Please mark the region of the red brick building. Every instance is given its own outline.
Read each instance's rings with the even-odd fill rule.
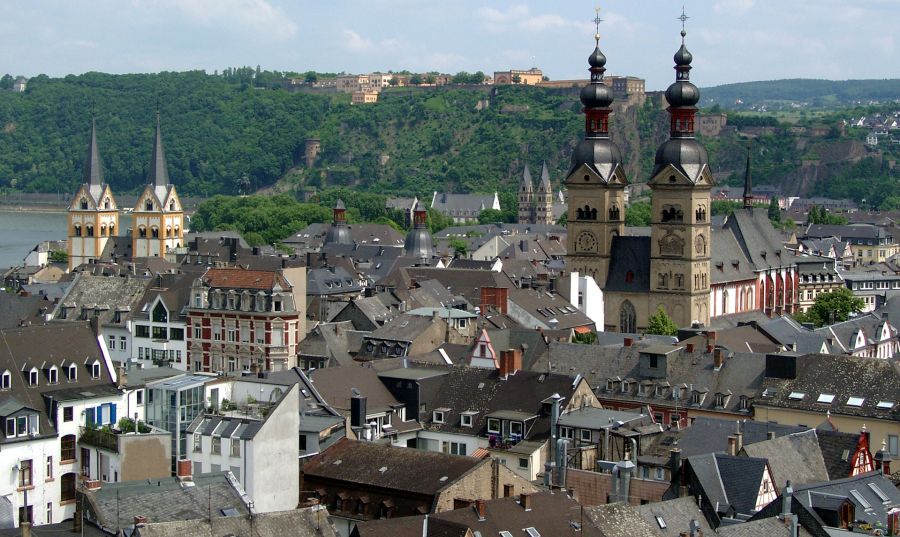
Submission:
[[[187,310],[188,340],[187,365],[192,371],[217,372],[251,371],[255,367],[262,371],[278,371],[296,366],[299,344],[306,336],[306,267],[275,270],[247,270],[240,268],[211,268],[192,284],[190,303]]]

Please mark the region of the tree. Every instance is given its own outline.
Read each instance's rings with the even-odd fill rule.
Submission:
[[[626,226],[632,227],[649,226],[651,221],[651,204],[647,202],[635,202],[626,208],[625,222]]]
[[[494,209],[486,209],[479,213],[478,220],[478,224],[490,224],[503,221],[503,211],[498,210]]]
[[[417,86],[422,84],[423,83],[423,79],[421,75],[419,74],[414,74],[410,77],[409,81],[410,85]]]
[[[311,85],[317,82],[318,80],[318,76],[316,72],[314,71],[309,71],[305,73],[304,81],[306,84]]]
[[[68,255],[67,251],[63,250],[53,250],[50,255],[50,261],[54,263],[68,263]]]
[[[522,80],[521,76],[518,74],[514,74],[511,79],[514,84],[520,84]]]
[[[781,213],[779,204],[778,200],[776,196],[772,196],[768,208],[768,217],[771,222],[775,224],[780,223],[781,219]]]
[[[590,345],[596,343],[597,339],[597,333],[593,331],[582,333],[575,333],[573,340],[574,343],[582,344],[586,344]]]
[[[661,305],[658,308],[657,312],[650,316],[648,320],[648,326],[645,334],[673,336],[676,336],[678,332],[678,327],[668,315]]]
[[[463,239],[458,237],[454,237],[449,240],[448,244],[454,251],[456,256],[462,257],[467,254],[468,247],[468,243]]]
[[[853,314],[861,312],[865,305],[863,299],[854,295],[850,289],[842,287],[834,291],[823,293],[817,296],[814,304],[808,312],[795,314],[795,318],[801,322],[807,322],[822,326],[845,321]]]
[[[567,226],[567,219],[568,215],[567,210],[560,215],[560,216],[556,223],[556,225],[561,226]]]
[[[736,210],[743,206],[742,202],[730,200],[713,200],[711,203],[712,216],[717,216],[721,215],[730,216]]]

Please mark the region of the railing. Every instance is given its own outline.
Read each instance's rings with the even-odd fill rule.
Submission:
[[[118,451],[118,443],[116,435],[112,432],[94,428],[80,427],[80,442],[104,449],[116,452]]]

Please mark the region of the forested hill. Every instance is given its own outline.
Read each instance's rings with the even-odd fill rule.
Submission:
[[[479,100],[489,99],[490,87],[425,89],[386,91],[377,105],[350,106],[348,94],[312,95],[242,84],[202,72],[166,73],[146,75],[112,75],[93,73],[56,79],[41,76],[30,79],[26,93],[0,92],[0,187],[29,191],[72,192],[80,180],[92,110],[96,116],[100,149],[107,181],[119,192],[135,192],[144,182],[152,144],[155,108],[159,102],[171,178],[183,194],[207,196],[218,193],[236,193],[245,177],[244,192],[265,188],[296,168],[291,177],[302,186],[351,185],[400,193],[421,193],[450,188],[460,191],[493,191],[519,175],[526,158],[534,168],[545,158],[550,162],[555,180],[567,169],[570,148],[584,127],[576,94],[520,87],[504,87],[486,109],[476,110]],[[322,154],[312,171],[302,167],[304,142],[309,136],[322,139]]]
[[[838,105],[865,104],[873,101],[882,102],[900,100],[900,79],[866,80],[849,80],[841,81],[810,79],[782,79],[784,80],[761,81],[729,84],[701,89],[702,105],[709,106],[717,103],[727,109],[737,109],[777,102],[807,103],[814,107],[828,107]]]

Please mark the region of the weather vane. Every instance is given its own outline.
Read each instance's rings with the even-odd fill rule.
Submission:
[[[688,17],[685,12],[684,6],[684,4],[682,8],[682,14],[676,19],[681,21],[682,25],[682,29],[681,33],[682,39],[683,41],[686,34],[685,25],[686,21],[691,17]]]
[[[593,20],[596,26],[595,40],[599,46],[600,33],[599,29],[600,27],[600,23],[604,21],[600,17],[600,12],[602,8],[598,7],[595,9],[596,13],[595,17]]]

